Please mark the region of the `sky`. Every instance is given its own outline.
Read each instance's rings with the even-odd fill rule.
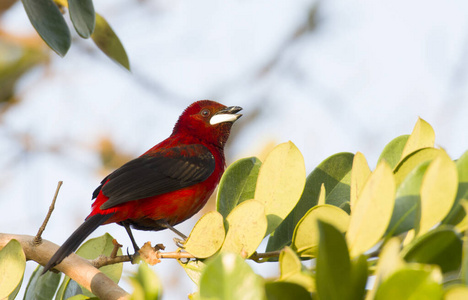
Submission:
[[[74,33],[72,47],[64,59],[52,54],[48,67],[33,70],[18,83],[17,90],[22,100],[3,116],[0,131],[1,142],[0,227],[2,232],[35,234],[48,208],[58,180],[64,181],[57,205],[44,237],[58,244],[62,243],[89,213],[91,193],[104,175],[98,172],[100,161],[95,147],[102,137],[108,137],[124,152],[137,156],[169,135],[178,116],[192,101],[210,98],[226,105],[242,105],[244,117],[236,123],[233,138],[227,147],[228,163],[242,157],[257,155],[269,143],[276,144],[290,140],[298,146],[304,156],[308,174],[324,159],[338,152],[363,152],[372,170],[384,146],[395,137],[410,133],[419,116],[430,123],[436,132],[436,143],[455,159],[468,150],[468,84],[468,1],[379,1],[363,0],[295,1],[135,0],[95,1],[95,10],[106,18],[120,38],[129,56],[132,72],[127,72],[110,61],[88,40],[82,40]],[[180,270],[176,262],[164,261],[153,268],[162,279],[166,299],[183,299],[196,288]],[[19,1],[0,21],[0,29],[23,34],[34,32]],[[29,134],[41,145],[61,145],[60,154],[45,151],[19,153],[16,142],[8,135],[9,131]],[[135,232],[136,240],[143,241],[156,239],[175,249],[171,233]],[[94,237],[108,231],[122,243],[130,245],[124,230],[120,226],[110,225],[95,231]],[[276,264],[252,266],[257,273],[270,275],[278,272]],[[177,227],[188,234],[196,218]],[[312,9],[316,11],[313,23],[305,30]],[[135,269],[130,266],[124,266],[125,275]],[[28,273],[36,267],[28,262]],[[128,281],[122,285],[130,291]]]

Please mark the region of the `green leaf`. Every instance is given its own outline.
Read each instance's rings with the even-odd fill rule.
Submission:
[[[346,236],[350,251],[351,257],[355,257],[365,252],[377,243],[381,238],[385,232],[391,218],[395,200],[395,186],[393,174],[391,169],[386,162],[382,162],[376,168],[367,181],[351,214],[349,226]]]
[[[42,270],[43,272],[43,267],[39,265],[33,273],[30,278],[29,282],[27,286],[23,300],[47,300],[52,299],[57,289],[60,282],[61,273],[48,272],[41,276]]]
[[[462,260],[460,274],[460,278],[463,284],[468,285],[468,231],[465,232],[465,237],[463,242],[462,253]]]
[[[14,299],[19,290],[21,285],[24,273],[26,264],[26,258],[20,243],[16,240],[12,238],[0,251],[0,299]]]
[[[95,29],[91,37],[100,50],[115,62],[130,71],[130,66],[127,54],[122,44],[117,36],[113,30],[107,22],[103,17],[96,13]]]
[[[462,212],[460,212],[460,219],[462,220],[456,220],[456,224],[455,227],[458,231],[463,232],[467,230],[468,230],[468,214],[467,216],[468,208],[468,200],[462,198],[459,203],[459,204],[462,208]]]
[[[78,294],[80,295],[76,295],[66,299],[69,300],[99,300],[99,298],[95,297],[91,297],[83,295],[84,294]]]
[[[182,262],[181,260],[177,260],[180,265],[182,266],[189,277],[198,287],[199,283],[203,269],[204,269],[205,265],[201,260],[191,260],[187,262]]]
[[[402,135],[394,139],[386,145],[379,158],[377,164],[384,160],[388,163],[391,168],[395,168],[395,167],[401,159],[402,157],[403,149],[408,141],[409,135]]]
[[[339,230],[328,224],[319,220],[319,226],[320,238],[316,263],[316,288],[320,299],[337,300],[351,299],[351,265],[348,250],[344,236]]]
[[[86,259],[94,259],[101,255],[109,256],[114,248],[113,237],[107,233],[97,238],[90,239],[83,244],[76,252],[76,254]],[[65,277],[57,293],[56,299],[66,299],[74,295],[83,294],[89,297],[95,297],[92,293],[86,289],[78,285],[76,282],[65,276]],[[118,283],[122,273],[123,264],[119,263],[102,267],[100,270],[102,272],[115,282]],[[121,249],[119,249],[116,255],[122,255]]]
[[[331,193],[336,188],[339,190],[348,190],[348,198],[350,188],[349,186],[354,154],[350,153],[338,153],[327,158],[320,164],[315,169],[307,178],[305,187],[301,198],[294,209],[278,227],[268,240],[267,251],[273,251],[281,249],[286,245],[290,244],[297,224],[301,219],[311,208],[317,204],[322,184],[324,184],[326,192]]]
[[[41,37],[52,50],[62,57],[65,56],[71,45],[71,36],[67,25],[60,11],[55,3],[51,0],[22,0],[26,12],[31,23]]]
[[[315,287],[314,281],[311,275],[303,272],[303,268],[301,263],[298,257],[291,248],[285,247],[280,254],[279,260],[280,272],[281,274],[279,280],[281,281],[293,283],[300,285],[308,291],[314,291]]]
[[[426,232],[431,228],[442,220],[449,212],[454,202],[457,191],[458,183],[458,179],[457,170],[455,164],[445,152],[441,150],[439,155],[431,162],[423,178],[421,186],[421,207],[420,214],[417,215],[416,226],[416,234],[422,234]]]
[[[397,235],[414,228],[416,220],[417,209],[420,209],[420,189],[424,175],[431,161],[426,161],[415,168],[408,174],[397,190],[396,194],[395,205],[390,223],[387,232],[389,236]]]
[[[351,173],[350,196],[350,201],[351,211],[353,208],[355,206],[359,196],[367,180],[371,173],[371,171],[369,167],[366,159],[362,153],[357,152],[353,160],[353,165]]]
[[[82,295],[84,291],[78,283],[67,276],[65,276],[57,292],[55,299],[58,300],[64,300],[72,297],[76,295]]]
[[[380,285],[377,291],[375,299],[378,300],[393,300],[397,299],[401,300],[412,299],[417,299],[438,300],[442,299],[442,286],[440,285],[442,278],[440,271],[437,267],[427,266],[422,266],[418,267],[412,266],[399,270],[394,273]]]
[[[403,159],[410,154],[420,149],[434,146],[435,134],[433,128],[427,122],[420,118],[419,118],[415,125],[413,131],[409,137],[406,143],[401,156]]]
[[[445,227],[439,227],[417,238],[404,248],[401,254],[404,259],[408,262],[414,262],[424,264],[435,264],[439,265],[443,273],[459,270],[462,260],[462,241],[460,235],[453,229]]]
[[[457,195],[455,199],[454,205],[452,206],[451,210],[447,216],[442,223],[448,224],[452,224],[454,225],[459,223],[466,215],[465,210],[462,208],[460,203],[463,198],[468,199],[468,151],[466,151],[457,161],[456,163],[458,175],[458,186]]]
[[[238,160],[229,166],[224,173],[220,181],[217,196],[217,210],[225,219],[231,211],[239,204],[246,200],[252,199],[254,198],[257,179],[261,164],[261,161],[255,157],[251,157]]]
[[[439,154],[441,150],[433,148],[425,148],[416,151],[405,158],[396,166],[394,170],[395,180],[396,186],[398,187],[408,175],[412,170],[424,162],[431,161],[436,158]]]
[[[366,291],[366,286],[368,279],[368,270],[367,255],[361,255],[355,259],[351,261],[351,288],[350,295],[355,299],[363,299]]]
[[[85,38],[89,38],[94,31],[95,23],[95,13],[93,4],[92,0],[68,0],[70,17],[76,31],[81,37]]]
[[[113,241],[114,239],[110,234],[106,233],[99,237],[90,239],[83,244],[76,252],[76,254],[86,259],[95,259],[101,255],[110,256],[114,247]],[[122,274],[123,264],[119,263],[102,267],[100,270],[102,272],[106,275],[116,283],[118,283]],[[122,251],[120,248],[117,252],[117,255],[122,255]]]
[[[131,283],[134,289],[133,293],[130,297],[130,300],[140,300],[153,299],[155,300],[160,299],[162,292],[162,287],[159,279],[155,273],[151,269],[147,264],[143,262],[139,266],[137,272],[133,276],[129,277]]]
[[[219,213],[215,211],[212,211],[205,214],[196,224],[192,230],[184,246],[185,250],[198,258],[205,258],[213,255],[219,250],[223,243],[225,237],[225,233],[223,216]]]
[[[247,254],[247,258],[254,253],[264,238],[267,227],[267,219],[265,215],[265,209],[263,204],[255,200],[247,200],[238,205],[227,217],[228,229],[221,251],[226,252],[243,253]]]
[[[266,299],[271,300],[297,299],[304,300],[308,300],[308,299],[312,300],[312,296],[305,288],[300,285],[289,282],[269,282],[265,284]]]
[[[306,178],[304,159],[297,147],[291,141],[277,146],[269,153],[261,167],[259,172],[255,194],[255,200],[265,205],[265,213],[267,217],[268,223],[267,235],[274,231],[296,205],[300,198],[304,189]]]
[[[248,264],[238,255],[231,253],[221,253],[213,259],[208,262],[205,267],[200,282],[200,299],[220,299],[229,300],[231,299],[256,300],[265,298],[264,284],[262,278],[254,273]]]
[[[349,224],[349,215],[341,209],[335,206],[325,204],[313,207],[307,213],[298,223],[294,232],[292,242],[292,247],[301,257],[315,257],[319,240],[318,220],[326,222],[332,225],[342,233],[346,232]]]

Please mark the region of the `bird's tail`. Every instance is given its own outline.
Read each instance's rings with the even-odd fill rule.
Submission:
[[[64,259],[78,248],[78,247],[97,227],[101,225],[111,217],[113,213],[109,214],[97,214],[90,217],[78,228],[72,234],[63,244],[52,257],[49,261],[44,268],[43,274],[57,265]]]

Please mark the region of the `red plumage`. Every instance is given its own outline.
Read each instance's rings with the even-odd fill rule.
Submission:
[[[190,218],[204,206],[216,187],[225,169],[224,147],[230,133],[231,126],[241,115],[236,113],[242,109],[238,107],[227,107],[214,101],[205,100],[192,103],[179,118],[170,137],[150,149],[139,157],[127,163],[107,176],[93,194],[92,211],[85,221],[64,243],[45,266],[44,273],[58,264],[71,253],[99,226],[115,222],[126,227],[136,251],[137,247],[130,230],[130,226],[142,230],[162,230],[173,226]]]

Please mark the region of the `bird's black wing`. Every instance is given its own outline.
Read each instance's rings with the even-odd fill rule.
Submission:
[[[146,154],[128,162],[105,178],[94,192],[92,197],[97,197],[100,191],[109,199],[101,205],[100,209],[107,209],[129,201],[137,200],[162,194],[184,188],[206,180],[213,172],[215,168],[215,159],[212,153],[205,146],[198,144],[193,145],[184,145],[162,150],[154,154]]]

